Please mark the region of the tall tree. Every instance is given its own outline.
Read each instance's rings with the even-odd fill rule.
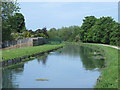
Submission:
[[[8,2],[3,1],[5,2],[2,2],[2,8],[1,6],[2,15],[1,13],[2,21],[2,41],[10,40],[11,38],[11,29],[10,26],[11,28],[10,17],[13,16],[15,12],[19,11],[19,9],[20,9],[18,4],[15,0],[15,2],[12,0]]]
[[[45,26],[42,30],[44,35],[48,38],[49,37],[47,32],[47,28]]]
[[[81,39],[83,42],[87,42],[89,39],[88,40],[89,36],[88,38],[89,31],[92,26],[94,26],[95,23],[97,19],[93,16],[87,16],[87,18],[86,16],[84,20],[83,18],[83,23],[81,27],[82,31],[81,29]]]
[[[110,44],[118,46],[120,46],[120,33],[119,28],[120,30],[120,24],[118,23],[117,23],[113,26],[112,31],[110,34]]]
[[[50,38],[57,38],[57,32],[56,28],[52,28],[47,32],[49,37]]]
[[[11,30],[12,28],[11,32],[16,32],[20,33],[26,30],[25,25],[25,20],[23,15],[21,14],[23,13],[16,13],[12,16],[11,16],[9,21],[11,24]]]
[[[115,21],[110,17],[101,17],[101,18],[97,20],[93,28],[92,27],[94,35],[92,36],[96,37],[96,39],[99,43],[102,42],[100,43],[110,44],[110,34],[112,30],[111,30],[115,24]],[[94,41],[94,40],[93,39],[93,41]]]

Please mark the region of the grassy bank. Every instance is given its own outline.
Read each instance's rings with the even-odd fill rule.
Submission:
[[[84,46],[90,46],[92,48],[97,47],[103,49],[105,54],[106,60],[106,67],[102,69],[102,71],[101,75],[98,80],[96,85],[95,88],[118,88],[118,79],[120,79],[118,76],[118,58],[119,60],[118,55],[119,54],[117,49],[116,49],[109,47],[96,44],[92,44],[86,43],[88,44],[81,44]]]
[[[27,56],[29,56],[37,53],[41,53],[51,50],[64,46],[62,45],[43,45],[39,46],[31,47],[19,48],[7,50],[3,50],[2,53],[2,57],[3,57],[2,61],[13,59],[22,57]]]

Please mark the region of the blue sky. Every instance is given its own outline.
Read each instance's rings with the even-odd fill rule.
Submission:
[[[27,29],[30,29],[35,30],[39,28],[42,28],[46,26],[49,29],[54,27],[57,28],[66,27],[74,25],[79,25],[79,27],[82,23],[82,19],[83,20],[85,16],[90,16],[92,15],[97,17],[98,18],[104,16],[110,16],[114,18],[114,20],[118,21],[118,3],[116,2],[20,2],[20,4],[21,10],[20,10],[23,14],[24,15]]]

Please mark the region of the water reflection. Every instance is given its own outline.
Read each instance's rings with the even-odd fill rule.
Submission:
[[[78,45],[74,46],[76,45],[68,45],[65,47],[61,49],[63,50],[59,50],[59,54],[67,55],[73,57],[80,56],[81,59],[84,67],[86,70],[93,70],[100,69],[106,66],[105,65],[104,63],[105,63],[103,52],[100,50],[96,50],[95,48],[95,50],[90,48],[81,46],[81,47]],[[102,57],[100,59],[97,57]],[[95,54],[96,53],[98,54]]]
[[[46,65],[47,61],[47,58],[48,54],[46,54],[42,56],[37,56],[36,58],[39,64],[41,61],[43,65]]]
[[[96,81],[100,74],[98,71],[99,71],[99,69],[104,67],[104,58],[101,58],[105,56],[100,53],[103,51],[98,50],[94,50],[90,48],[82,47],[75,45],[66,45],[65,47],[54,52],[49,53],[42,56],[36,56],[36,59],[33,60],[21,65],[15,66],[15,67],[4,70],[3,71],[3,88],[26,88],[24,87],[31,88],[42,88],[46,87],[50,88],[66,88],[64,87],[71,88],[92,88],[95,84]],[[37,82],[33,81],[36,79],[50,79],[49,82]],[[43,64],[46,67],[42,67]],[[92,75],[93,77],[90,76]]]
[[[14,68],[10,68],[2,71],[2,79],[3,83],[2,81],[2,87],[5,88],[18,88],[19,87],[19,83],[16,82],[15,84],[16,77],[17,79],[16,75],[21,75],[23,73],[24,69],[24,64],[20,64],[22,65],[15,66]],[[13,84],[13,82],[14,82],[14,83]]]
[[[94,57],[94,52],[101,53],[98,51],[96,51],[92,49],[84,47],[80,47],[80,55],[83,65],[84,66],[86,70],[93,70],[97,68],[99,69],[104,67],[105,66],[104,63],[105,60],[101,60],[100,58],[100,60],[96,58],[94,58],[95,56]],[[105,57],[101,55],[103,54],[99,55],[96,55],[96,57],[98,56]]]

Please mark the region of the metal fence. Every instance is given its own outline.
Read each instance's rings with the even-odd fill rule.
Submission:
[[[6,49],[15,48],[25,47],[32,46],[36,46],[46,44],[46,43],[51,44],[60,44],[62,41],[59,39],[48,39],[41,37],[37,37],[33,38],[27,38],[19,40],[7,41],[6,41],[2,43],[0,43],[0,48],[6,48],[4,49],[8,48]]]
[[[1,42],[1,47],[0,48],[4,48],[13,46],[18,44],[27,43],[32,41],[32,38],[24,38],[26,39],[17,40],[19,41],[15,40],[11,41],[6,41],[2,43]]]

